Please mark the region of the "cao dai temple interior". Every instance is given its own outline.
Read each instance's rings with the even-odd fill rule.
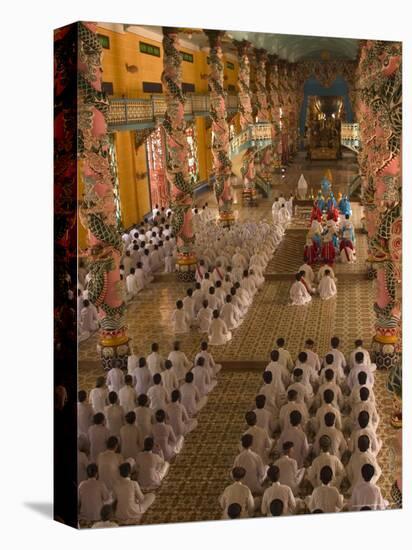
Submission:
[[[56,407],[64,417],[59,396],[77,405],[77,484],[80,527],[123,525],[400,508],[402,504],[401,466],[402,386],[401,361],[401,215],[402,59],[401,42],[100,23],[79,23],[55,31],[56,250],[61,260],[56,264],[57,288],[64,293],[56,301],[56,357],[62,366],[70,359],[69,342],[77,341],[78,376],[74,393],[65,374],[58,376]],[[67,189],[77,157],[77,194]],[[77,102],[71,105],[66,88],[77,85]],[[73,58],[73,64],[60,62],[69,50]],[[79,206],[73,218],[67,215],[73,202]],[[77,111],[78,136],[72,135]]]

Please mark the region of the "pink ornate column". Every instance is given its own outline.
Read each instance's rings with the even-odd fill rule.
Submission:
[[[249,126],[254,125],[252,104],[251,100],[252,98],[250,86],[250,61],[249,57],[251,50],[251,43],[245,40],[240,42],[234,41],[238,51],[239,66],[238,81],[239,94],[238,95],[239,103],[240,123],[242,132],[247,130]],[[243,155],[241,172],[243,179],[243,197],[253,203],[256,199],[255,175],[254,156],[254,149],[250,149]]]
[[[212,121],[212,132],[213,138],[212,143],[213,169],[215,176],[214,189],[219,211],[219,219],[223,224],[228,225],[234,222],[234,216],[232,208],[233,202],[231,184],[231,172],[232,164],[229,157],[229,126],[227,122],[226,100],[226,93],[223,88],[224,80],[224,68],[222,46],[222,39],[224,35],[224,31],[211,30],[206,30],[205,33],[208,37],[210,46],[209,62],[210,72],[209,78],[210,94],[210,113]]]
[[[126,308],[121,291],[119,265],[122,249],[121,239],[116,224],[115,205],[113,195],[113,183],[108,157],[109,146],[106,119],[108,111],[108,99],[101,89],[102,80],[101,57],[102,50],[96,32],[96,25],[92,23],[79,23],[78,86],[78,152],[84,185],[84,198],[80,208],[80,220],[87,230],[88,240],[88,256],[91,279],[88,286],[89,300],[98,308],[100,325],[100,343],[101,357],[104,368],[110,368],[114,362],[123,367],[127,367],[127,358],[130,352],[125,318]]]
[[[195,238],[192,223],[192,212],[193,194],[192,185],[188,176],[188,146],[185,134],[186,123],[184,117],[184,107],[185,99],[182,89],[182,57],[179,44],[178,29],[171,27],[163,27],[163,68],[162,79],[166,101],[166,110],[163,125],[165,130],[167,151],[166,174],[170,189],[172,202],[171,206],[173,213],[173,231],[177,238],[178,257],[177,262],[177,276],[179,280],[190,281],[195,279],[196,259],[193,249]]]
[[[255,103],[257,110],[257,119],[259,123],[270,121],[270,109],[268,100],[269,92],[267,84],[268,73],[267,69],[268,65],[268,55],[266,49],[255,49],[256,67],[255,82],[256,88],[255,99]],[[257,170],[261,178],[269,184],[272,177],[273,162],[272,155],[272,146],[270,145],[260,152],[258,156],[258,163]]]
[[[398,380],[396,392],[401,392],[401,367],[400,363],[401,343],[400,338],[401,292],[401,245],[402,241],[401,196],[402,185],[401,176],[402,75],[401,64],[401,44],[396,42],[376,41],[368,41],[362,45],[359,67],[358,89],[360,96],[360,125],[362,144],[361,167],[365,174],[364,178],[363,197],[367,207],[368,242],[369,252],[368,262],[376,270],[377,286],[377,298],[374,307],[377,319],[375,327],[376,331],[372,345],[372,350],[378,367],[391,369],[395,373]]]
[[[282,153],[282,165],[287,165],[289,162],[288,135],[288,127],[289,123],[288,116],[288,92],[289,92],[287,76],[287,61],[280,61],[278,65],[279,67],[279,97],[280,107],[282,111],[281,120],[280,118]]]
[[[282,145],[280,130],[280,113],[279,88],[278,57],[275,55],[269,55],[269,100],[270,114],[272,125],[272,155],[274,168],[281,168]]]

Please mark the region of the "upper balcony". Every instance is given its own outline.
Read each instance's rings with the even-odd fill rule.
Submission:
[[[233,138],[230,143],[230,157],[233,157],[250,148],[253,147],[257,149],[262,149],[272,144],[272,138],[273,126],[271,123],[263,122],[261,123],[257,123],[250,125]]]
[[[140,99],[123,98],[111,98],[108,119],[108,125],[109,131],[121,131],[136,130],[153,127],[155,126],[157,121],[163,117],[166,110],[166,100],[164,95],[152,95],[149,99],[138,98]],[[197,116],[210,116],[210,96],[205,94],[191,94],[186,97],[184,108],[186,119],[191,119]],[[228,113],[233,114],[237,112],[238,108],[238,99],[237,95],[228,95],[226,104]]]

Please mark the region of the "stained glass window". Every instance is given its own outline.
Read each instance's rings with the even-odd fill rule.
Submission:
[[[115,137],[113,133],[109,133],[109,148],[108,152],[109,158],[109,164],[112,177],[113,185],[113,190],[115,206],[116,222],[119,232],[123,232],[123,228],[120,196],[118,175],[117,166],[117,159],[115,143]]]
[[[100,42],[101,46],[105,49],[110,49],[110,39],[108,36],[100,34],[97,34],[97,36]]]

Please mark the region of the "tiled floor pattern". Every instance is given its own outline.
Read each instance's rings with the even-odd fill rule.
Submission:
[[[361,336],[368,345],[372,337],[374,317],[372,307],[375,294],[374,284],[363,277],[366,240],[360,233],[357,241],[358,261],[354,266],[337,266],[338,282],[338,298],[325,302],[315,297],[310,305],[303,307],[293,307],[288,304],[290,282],[286,280],[268,280],[256,297],[241,327],[235,331],[232,341],[227,345],[212,348],[216,360],[230,362],[231,368],[220,373],[217,387],[209,396],[208,404],[199,415],[197,429],[187,437],[184,447],[159,491],[155,502],[143,519],[143,523],[156,523],[218,519],[221,514],[216,499],[229,481],[228,474],[237,450],[239,438],[244,428],[244,414],[249,408],[260,385],[261,370],[248,368],[245,362],[266,361],[276,338],[282,336],[286,338],[288,348],[294,356],[299,352],[306,338],[314,338],[319,354],[327,352],[331,336],[336,334],[342,339],[344,353],[349,352],[354,339]],[[159,342],[162,353],[168,353],[175,338],[171,331],[169,319],[176,299],[183,296],[187,284],[162,280],[159,276],[159,282],[154,283],[128,307],[127,321],[135,353],[146,355],[153,341]],[[394,460],[391,452],[391,441],[396,433],[390,426],[389,421],[394,405],[392,397],[385,389],[386,373],[379,371],[375,387],[381,416],[380,435],[386,443],[378,458],[384,473],[380,482],[386,498],[390,499],[389,489],[393,481]],[[267,268],[267,273],[292,273],[301,263],[305,231],[290,230]],[[101,371],[96,350],[97,335],[79,345],[79,386],[85,389],[93,387],[95,378]],[[261,219],[270,217],[271,201],[264,201],[259,208],[239,208],[239,219]],[[180,338],[183,350],[192,358],[195,354],[203,337],[196,332]],[[312,166],[313,177],[322,177],[325,168]],[[333,175],[347,174],[348,169],[340,166]],[[348,271],[356,276],[346,278]]]

